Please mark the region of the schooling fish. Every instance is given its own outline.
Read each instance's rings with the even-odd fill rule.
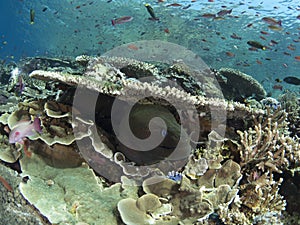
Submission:
[[[111,20],[111,22],[113,26],[117,24],[121,24],[124,23],[129,22],[134,18],[130,16],[123,16],[125,17],[121,17],[114,20]]]
[[[262,20],[263,21],[271,25],[277,25],[282,26],[282,21],[280,20],[275,20],[274,18],[268,17],[263,17]]]
[[[290,76],[286,77],[282,80],[285,81],[287,83],[295,85],[300,85],[300,79],[296,77]]]
[[[34,24],[35,14],[35,10],[34,9],[30,9],[30,24]]]
[[[148,19],[152,20],[158,20],[160,19],[156,17],[153,9],[150,4],[145,4],[145,6],[147,10],[151,17],[151,18]]]
[[[217,13],[217,16],[221,17],[227,15],[227,14],[231,14],[232,10],[232,9],[228,10],[222,10]]]
[[[39,118],[37,117],[36,117],[33,122],[29,121],[21,121],[16,124],[10,132],[9,135],[9,143],[19,143],[23,144],[24,142],[23,138],[32,136],[37,133],[35,132],[41,133],[42,131],[41,126],[41,122]]]
[[[265,46],[260,43],[256,41],[248,41],[247,44],[258,49],[266,50],[267,49],[266,46]]]

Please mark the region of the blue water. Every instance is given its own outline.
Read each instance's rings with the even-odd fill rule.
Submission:
[[[162,3],[153,0],[148,2],[153,8],[159,21],[147,20],[150,16],[144,6],[146,2],[134,0],[113,0],[109,2],[102,0],[43,0],[39,1],[25,0],[1,0],[0,5],[1,10],[0,49],[0,58],[7,61],[12,60],[18,61],[21,57],[36,56],[49,56],[53,57],[70,56],[76,56],[81,54],[100,55],[118,45],[140,40],[150,40],[157,39],[171,42],[185,46],[201,56],[204,61],[212,68],[229,67],[235,68],[252,76],[262,82],[267,91],[276,96],[286,89],[300,91],[298,86],[282,83],[283,90],[277,90],[272,87],[279,84],[274,80],[277,78],[282,79],[287,76],[295,76],[300,77],[300,62],[294,58],[300,55],[300,19],[296,19],[300,12],[300,2],[296,0],[238,1],[216,0],[212,3],[207,0],[199,0],[195,2],[187,1],[175,1],[183,5],[179,7],[167,7],[167,5],[176,2],[167,0]],[[205,13],[216,13],[223,9],[233,9],[232,14],[224,16],[224,20],[215,20],[201,17]],[[282,31],[276,31],[269,29],[268,24],[260,20],[265,16],[272,17],[277,20],[282,20]],[[256,41],[270,48],[266,50],[250,51],[247,43],[250,39]],[[112,26],[110,21],[123,16],[133,16],[133,21]],[[35,10],[35,24],[30,24],[30,8]],[[238,40],[231,37],[234,33],[242,39]],[[271,40],[279,43],[271,46]],[[261,31],[267,31],[267,35],[261,34]],[[187,10],[182,8],[191,4]],[[247,27],[250,23],[253,26]]]

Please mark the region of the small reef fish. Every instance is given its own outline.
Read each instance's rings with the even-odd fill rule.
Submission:
[[[241,40],[243,38],[239,36],[238,35],[234,33],[231,35],[229,36],[234,39]]]
[[[166,6],[167,7],[172,7],[170,6],[174,7],[178,7],[183,6],[181,4],[177,3],[173,3]]]
[[[258,49],[266,50],[267,49],[266,46],[265,46],[260,43],[256,41],[248,41],[247,44]]]
[[[295,56],[295,59],[298,61],[300,61],[300,56]]]
[[[5,179],[1,176],[0,177],[0,181],[3,185],[8,191],[13,192],[13,189]]]
[[[270,42],[275,45],[279,44],[278,43],[277,41],[273,40],[270,41]]]
[[[181,9],[185,9],[183,10],[190,8],[191,6],[191,4],[189,4],[185,6]]]
[[[122,24],[128,22],[129,22],[134,18],[130,16],[123,16],[125,17],[116,18],[118,19],[111,20],[111,22],[113,26],[117,24]]]
[[[34,9],[30,9],[30,24],[34,24],[35,18],[35,10]]]
[[[205,13],[205,14],[200,15],[205,18],[213,18],[217,16],[214,14],[209,13]]]
[[[263,21],[271,25],[277,25],[282,26],[282,21],[280,20],[275,20],[274,18],[268,17],[263,17],[262,20]]]
[[[232,10],[232,9],[228,10],[222,10],[217,13],[217,16],[221,17],[227,15],[227,14],[231,14]]]
[[[280,27],[273,25],[269,25],[268,28],[274,31],[281,31],[282,29],[282,27]]]
[[[300,79],[296,77],[290,76],[286,77],[282,80],[285,82],[289,84],[298,85],[300,85]]]
[[[267,39],[263,36],[259,36],[262,40],[266,40]]]
[[[149,14],[150,14],[151,18],[148,19],[152,20],[156,21],[160,19],[156,17],[153,9],[150,4],[146,4],[143,6],[145,6]]]
[[[293,51],[295,51],[296,50],[295,45],[291,44],[286,47],[290,50]],[[296,56],[295,59],[298,59],[296,57],[298,56]]]
[[[33,122],[29,121],[22,121],[18,122],[10,132],[9,135],[9,143],[18,143],[23,144],[24,142],[24,138],[32,136],[37,132],[40,133],[42,132],[41,123],[40,119],[37,117],[36,117]]]
[[[256,62],[257,64],[262,65],[262,61],[261,61],[257,59]]]
[[[234,57],[236,55],[233,53],[228,51],[227,53],[226,51],[226,55],[230,57]]]
[[[265,31],[260,31],[260,33],[264,35],[268,35],[269,33]]]
[[[274,90],[278,90],[282,91],[283,90],[283,86],[281,85],[275,85],[272,87]]]

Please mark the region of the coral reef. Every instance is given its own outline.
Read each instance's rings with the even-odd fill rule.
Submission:
[[[99,57],[81,56],[74,61],[67,59],[33,58],[23,60],[19,65],[9,65],[9,69],[3,71],[8,74],[14,68],[18,66],[27,85],[21,96],[13,94],[14,88],[1,91],[0,126],[0,159],[10,167],[17,166],[19,175],[1,171],[0,176],[6,178],[14,192],[0,184],[7,196],[3,197],[5,204],[12,198],[22,201],[22,206],[27,207],[29,202],[41,215],[34,224],[44,223],[59,224],[235,224],[266,224],[270,221],[290,221],[298,216],[290,213],[300,206],[292,201],[300,197],[298,184],[300,155],[299,128],[299,108],[295,96],[287,94],[280,99],[280,103],[270,98],[262,99],[267,95],[260,84],[248,75],[228,68],[217,71],[195,71],[180,59],[170,62],[145,62],[127,58],[106,56]],[[122,103],[122,109],[134,103],[130,116],[130,127],[135,135],[143,140],[149,136],[150,118],[160,117],[167,129],[159,122],[159,133],[165,139],[149,152],[135,152],[134,147],[129,148],[118,139],[126,124],[126,111],[118,111],[118,127],[114,130],[112,120],[112,107],[116,99]],[[21,120],[29,121],[38,116],[42,124],[42,132],[27,138],[25,143],[8,144],[9,131]],[[175,157],[182,156],[178,161],[168,158],[177,145],[180,150]],[[254,97],[254,103],[250,106],[234,101]],[[77,105],[74,99],[83,92],[86,97],[81,105]],[[201,124],[199,134],[195,134],[193,128]],[[285,207],[289,210],[282,218]]]

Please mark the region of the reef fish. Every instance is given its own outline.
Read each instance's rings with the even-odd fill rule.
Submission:
[[[152,20],[159,20],[159,18],[157,18],[155,14],[153,9],[150,4],[146,4],[143,6],[145,6],[147,10],[151,17],[151,18],[148,19]]]
[[[30,9],[30,24],[34,24],[35,14],[35,10],[34,9]]]
[[[231,14],[232,10],[232,9],[228,10],[222,10],[217,13],[217,16],[221,17],[227,15],[227,14]]]
[[[130,16],[123,16],[125,17],[116,18],[118,19],[111,20],[111,22],[113,26],[117,24],[121,24],[124,23],[129,22],[134,18]]]
[[[300,79],[296,77],[290,76],[286,77],[282,80],[285,81],[287,83],[295,85],[300,85]]]
[[[23,140],[24,138],[32,136],[36,134],[36,132],[41,133],[42,131],[41,126],[41,122],[39,118],[37,117],[36,117],[33,122],[29,121],[21,121],[16,124],[10,132],[9,135],[9,143],[19,143],[23,144],[24,141]]]
[[[177,7],[183,6],[181,4],[177,3],[173,3],[166,6],[167,7],[172,7],[170,6]]]
[[[247,44],[258,49],[266,50],[266,46],[265,46],[260,43],[256,41],[248,41]]]
[[[263,21],[271,25],[277,25],[282,26],[282,21],[280,20],[275,20],[274,18],[268,17],[263,17],[262,20]]]

